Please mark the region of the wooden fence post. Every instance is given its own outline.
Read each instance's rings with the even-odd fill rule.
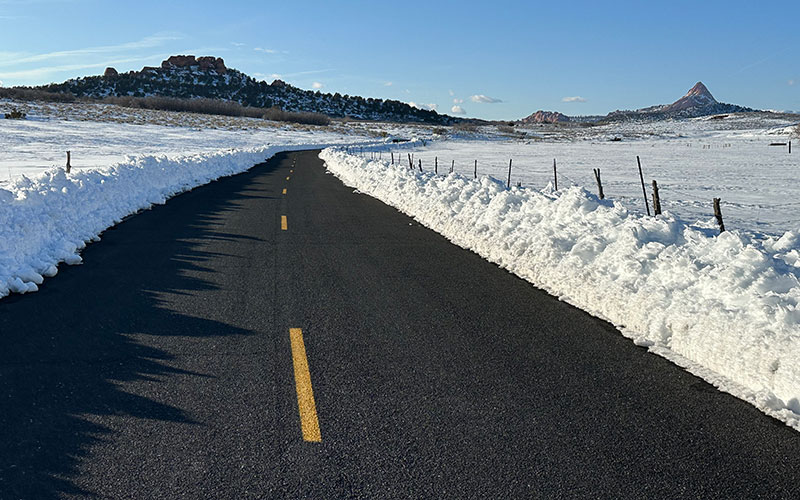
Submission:
[[[391,164],[394,165],[394,157],[393,152],[390,152],[391,156]]]
[[[514,159],[510,159],[509,162],[508,179],[507,186],[510,190],[511,182],[511,178],[512,164],[512,160]]]
[[[659,215],[662,213],[659,193],[658,186],[656,180],[652,180],[653,194],[653,201],[654,215]]]
[[[435,174],[438,174],[438,157],[435,157]]]
[[[554,187],[556,191],[558,190],[558,186],[557,173],[556,159],[555,158],[553,162],[554,182]]]
[[[477,159],[475,160],[474,169],[474,179],[477,179]]]
[[[423,170],[422,171],[422,166],[421,159],[418,159],[419,165],[418,163],[419,167],[419,171],[422,172]]]
[[[724,224],[721,212],[720,205],[720,198],[713,198],[714,214],[717,220],[718,224],[720,228],[720,233],[724,232],[725,230]]]
[[[597,184],[598,187],[599,197],[602,201],[604,199],[604,195],[599,168],[595,169],[593,169]]]
[[[651,215],[648,201],[646,193],[645,183],[644,183],[642,171],[640,159],[637,154],[637,161],[640,178],[643,193],[647,214],[649,216]]]
[[[453,173],[454,169],[454,160],[452,160],[450,171],[450,173]]]
[[[408,153],[409,167],[409,169],[413,169],[413,161],[410,153]]]
[[[66,173],[70,173],[71,169],[71,152],[67,150]]]

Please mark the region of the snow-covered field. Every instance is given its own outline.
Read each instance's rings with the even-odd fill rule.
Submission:
[[[794,151],[789,155],[787,147],[769,146],[774,142],[787,142],[794,134],[791,120],[755,120],[737,117],[722,121],[705,119],[649,124],[623,124],[585,129],[548,129],[545,134],[534,128],[526,131],[525,137],[490,141],[449,140],[432,142],[426,147],[413,150],[415,166],[421,158],[424,170],[432,170],[437,157],[441,172],[447,172],[455,160],[455,172],[471,176],[477,159],[479,174],[507,180],[509,160],[512,159],[512,183],[541,189],[553,182],[553,159],[557,162],[559,188],[578,184],[597,193],[593,169],[600,168],[605,196],[623,202],[629,210],[645,213],[636,157],[640,157],[649,200],[652,180],[658,181],[663,210],[673,212],[685,220],[707,220],[713,217],[712,198],[721,198],[722,212],[728,228],[777,235],[787,230],[800,228],[800,138],[794,137]],[[401,151],[403,162],[407,163],[407,151]],[[613,137],[622,138],[621,142],[610,142]]]
[[[800,167],[800,152],[768,144],[788,140],[794,131],[792,120],[733,117],[729,119],[581,127],[548,126],[520,131],[485,127],[475,132],[416,126],[338,122],[326,128],[281,124],[257,120],[135,110],[92,104],[22,104],[28,120],[0,120],[0,294],[33,291],[63,263],[79,263],[81,248],[123,217],[216,178],[241,172],[279,151],[327,145],[358,145],[359,157],[335,148],[322,153],[330,169],[345,182],[414,216],[424,224],[559,297],[617,325],[624,334],[800,430],[800,187],[795,173]],[[665,213],[657,219],[645,216],[635,156],[640,155],[646,180],[658,179]],[[719,196],[729,232],[718,236],[710,203]],[[600,168],[607,200],[596,199],[592,168]],[[407,153],[422,161],[425,173],[407,170]],[[552,158],[558,160],[559,192],[552,188]],[[504,188],[509,159],[513,159],[512,184],[524,187]],[[73,173],[64,174],[65,151],[72,151]],[[399,145],[387,142],[393,137],[424,139]],[[432,175],[434,158],[438,158],[440,176]],[[480,179],[471,179],[476,158]],[[456,175],[445,175],[454,159]],[[400,165],[389,165],[390,150]]]

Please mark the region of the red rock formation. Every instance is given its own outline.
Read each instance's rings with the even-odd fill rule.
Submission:
[[[540,110],[527,117],[520,120],[519,121],[524,124],[539,123],[548,123],[567,122],[569,121],[569,117],[559,112],[544,111]]]

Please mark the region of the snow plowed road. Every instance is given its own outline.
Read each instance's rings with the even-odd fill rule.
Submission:
[[[65,267],[36,294],[0,300],[0,498],[106,497],[111,498],[441,498],[619,498],[636,497],[797,498],[800,494],[800,434],[627,340],[611,326],[549,296],[375,200],[352,192],[324,170],[316,152],[282,154],[246,173],[203,186],[123,222],[85,250],[83,266]]]

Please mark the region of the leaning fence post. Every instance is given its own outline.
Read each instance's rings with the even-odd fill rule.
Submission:
[[[413,163],[412,158],[410,153],[408,153],[409,167],[409,169],[413,169]]]
[[[553,162],[554,182],[554,187],[556,191],[558,190],[558,186],[557,173],[556,159],[555,158]]]
[[[512,160],[514,159],[510,159],[509,162],[508,178],[507,187],[510,189],[512,165]]]
[[[66,173],[70,173],[71,169],[71,152],[67,150]]]
[[[718,224],[720,228],[720,233],[724,232],[725,230],[724,224],[721,212],[720,205],[720,198],[713,198],[714,214],[717,220]]]
[[[423,170],[422,171],[422,166],[421,159],[418,159],[419,165],[418,163],[419,167],[419,171],[422,172]]]
[[[660,215],[662,212],[661,208],[659,192],[658,187],[656,180],[652,180],[653,194],[653,206],[655,215]]]
[[[599,197],[601,200],[604,199],[604,195],[600,174],[600,170],[598,167],[597,169],[593,169],[597,184],[598,187]]]
[[[642,188],[643,192],[644,200],[647,212],[647,215],[650,216],[650,211],[646,193],[645,185],[642,172],[641,164],[639,156],[637,154],[637,161],[640,178]]]
[[[454,160],[452,160],[450,171],[450,173],[453,173],[454,169]]]

